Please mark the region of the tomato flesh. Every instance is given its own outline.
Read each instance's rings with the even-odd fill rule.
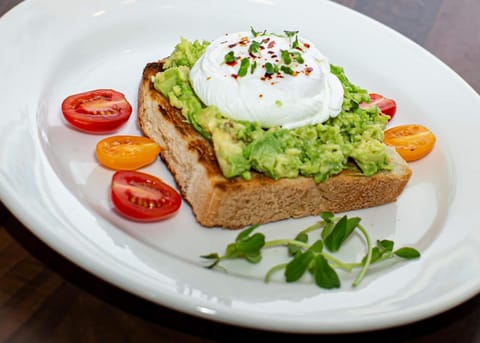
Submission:
[[[129,219],[137,221],[146,222],[156,221],[168,218],[176,213],[179,209],[181,205],[181,197],[177,191],[156,177],[152,175],[136,171],[116,171],[112,177],[111,190],[111,196],[112,202],[119,213]]]
[[[98,89],[68,96],[62,103],[62,112],[67,122],[77,129],[89,133],[103,134],[113,132],[127,122],[132,112],[132,107],[123,94],[117,91],[110,89]]]
[[[150,164],[156,159],[161,149],[159,145],[156,142],[149,138],[141,136],[120,135],[105,138],[99,141],[96,146],[96,156],[99,162],[106,167],[115,170],[135,170]]]
[[[386,98],[383,96],[379,94],[375,93],[371,93],[369,94],[370,98],[370,102],[368,103],[364,103],[360,104],[361,109],[362,108],[370,108],[374,106],[378,106],[379,110],[385,115],[389,116],[389,121],[394,117],[397,108],[396,103],[393,99]]]
[[[390,146],[393,146],[403,159],[408,162],[419,160],[431,152],[434,146],[436,139],[435,135],[430,130],[424,126],[416,124],[411,124],[409,125],[403,125],[390,128],[384,132],[384,143]]]

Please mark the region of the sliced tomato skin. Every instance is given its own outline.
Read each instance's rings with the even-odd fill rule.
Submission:
[[[374,106],[378,106],[379,110],[385,115],[389,116],[389,121],[392,120],[396,113],[397,107],[396,102],[392,99],[386,98],[382,95],[375,93],[371,93],[369,94],[370,98],[370,102],[368,103],[364,103],[360,104],[361,109],[362,108],[369,108]]]
[[[115,170],[136,170],[152,163],[157,157],[161,150],[161,148],[156,142],[149,138],[143,136],[121,135],[107,137],[99,141],[96,146],[96,156],[98,161],[105,167]]]
[[[64,99],[61,106],[63,115],[66,121],[75,128],[86,133],[101,134],[111,133],[117,130],[128,121],[132,112],[132,106],[127,100],[124,94],[112,89],[99,89],[71,95]]]
[[[136,171],[116,171],[112,177],[111,188],[111,199],[113,204],[118,212],[125,217],[131,220],[142,222],[149,222],[162,220],[172,216],[179,210],[182,200],[178,192],[173,188],[162,181],[158,178],[152,175]]]
[[[417,124],[409,124],[392,127],[388,129],[384,132],[384,143],[390,146],[393,146],[399,154],[405,161],[410,162],[418,160],[426,156],[432,151],[436,141],[435,135],[425,126]]]

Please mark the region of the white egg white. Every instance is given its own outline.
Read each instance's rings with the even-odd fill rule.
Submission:
[[[310,42],[300,37],[291,37],[269,34],[255,35],[251,32],[241,32],[226,35],[212,42],[192,68],[190,74],[191,83],[197,95],[206,106],[215,105],[224,116],[233,119],[259,122],[265,128],[279,126],[289,129],[310,124],[322,123],[340,112],[343,100],[343,88],[337,77],[331,73],[328,59]],[[294,57],[288,66],[281,56],[282,51],[299,52],[303,60],[297,61]],[[285,65],[294,73],[286,73],[280,70],[274,73],[266,73],[267,62],[278,67]],[[243,58],[249,59],[249,66],[245,75],[239,76],[240,63]],[[249,49],[253,41],[261,43],[261,48],[253,54]],[[229,53],[235,56],[236,62],[227,63],[225,57]],[[298,47],[293,44],[294,39],[298,41]]]

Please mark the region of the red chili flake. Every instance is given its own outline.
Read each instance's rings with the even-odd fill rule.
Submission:
[[[259,94],[259,98],[263,98],[264,95],[263,94]]]
[[[275,46],[276,42],[277,41],[272,40],[267,46],[269,49],[273,48]]]
[[[229,62],[225,62],[226,64],[230,66],[234,66],[238,63],[236,59],[235,61]]]
[[[238,79],[238,75],[236,74],[231,74],[231,77],[235,79]]]
[[[268,37],[264,39],[263,38],[262,43],[268,43],[270,41],[270,37]]]
[[[236,46],[237,44],[238,43],[234,43],[227,46],[230,48],[232,48]]]
[[[306,48],[310,48],[310,44],[308,43],[304,43],[304,45]]]
[[[313,70],[313,68],[311,67],[306,67],[304,71],[305,75],[308,76]]]

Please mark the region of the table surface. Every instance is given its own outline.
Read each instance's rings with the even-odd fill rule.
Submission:
[[[0,342],[114,342],[137,341],[210,342],[256,340],[271,340],[289,337],[306,340],[339,340],[364,339],[385,340],[395,342],[480,342],[480,295],[446,312],[413,324],[381,331],[336,336],[326,335],[290,335],[246,329],[211,322],[174,311],[148,302],[106,283],[74,265],[41,242],[10,213],[0,202]],[[480,0],[337,0],[342,4],[365,14],[385,24],[402,33],[430,51],[463,77],[476,91],[480,93],[480,21]],[[18,4],[20,0],[0,0],[0,16]]]

